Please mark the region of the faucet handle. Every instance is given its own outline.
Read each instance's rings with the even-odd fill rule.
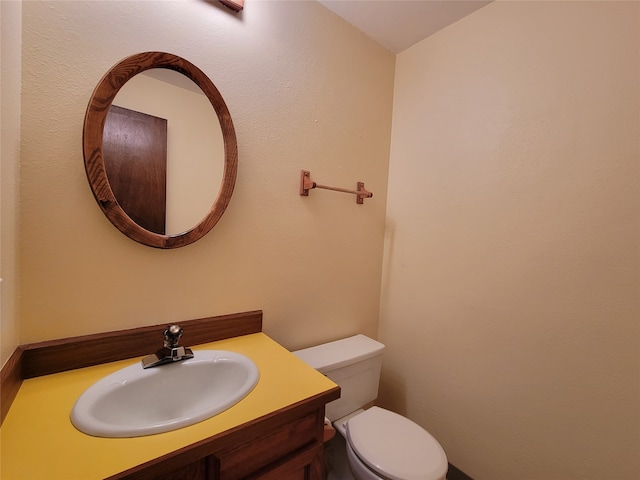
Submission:
[[[177,347],[180,339],[183,334],[183,329],[178,325],[169,325],[165,330],[163,334],[164,336],[164,346],[167,348],[173,348]]]

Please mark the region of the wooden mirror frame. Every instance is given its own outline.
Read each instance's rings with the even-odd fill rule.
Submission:
[[[85,116],[83,131],[83,151],[86,174],[95,198],[106,217],[124,234],[139,243],[153,247],[166,249],[182,247],[197,241],[209,232],[221,218],[229,203],[235,184],[237,172],[237,141],[230,113],[220,93],[212,82],[199,68],[182,58],[172,54],[160,52],[146,52],[129,56],[118,63],[107,72],[100,81],[92,94]],[[139,73],[152,68],[162,68],[174,70],[188,77],[202,90],[209,100],[217,115],[221,127],[224,147],[224,167],[222,180],[218,196],[207,214],[200,223],[189,230],[175,235],[165,235],[152,232],[140,226],[129,217],[118,203],[108,181],[103,154],[103,131],[108,111],[116,95],[126,82]]]

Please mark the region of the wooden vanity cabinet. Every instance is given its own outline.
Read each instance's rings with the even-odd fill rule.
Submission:
[[[109,478],[127,480],[280,480],[321,480],[323,476],[322,447],[324,423],[324,400],[316,398],[296,405],[289,409],[279,411],[252,422],[121,473]]]
[[[208,437],[198,428],[196,442],[106,478],[129,480],[321,480],[323,476],[322,459],[325,404],[340,397],[340,388],[333,384],[315,385],[311,391],[316,392],[306,397],[296,385],[301,373],[289,379],[286,369],[287,362],[282,348],[262,333],[262,310],[180,321],[185,331],[185,345],[203,345],[228,339],[244,349],[256,349],[263,362],[258,368],[264,368],[264,391],[254,398],[263,399],[269,406],[276,399],[274,410],[257,417],[244,415],[240,418],[253,418],[223,432],[216,430]],[[157,349],[158,339],[166,324],[49,341],[20,346],[0,370],[1,402],[0,421],[6,415],[24,380],[146,355]],[[82,437],[69,429],[61,438],[55,428],[26,430],[21,427],[12,431],[16,442],[23,446],[11,459],[15,478],[50,478],[55,479],[84,478],[75,473],[73,462],[78,455],[92,455],[94,447],[89,448]],[[29,439],[37,435],[41,440],[44,434],[54,442],[71,442],[61,458],[59,449],[45,449],[46,456],[37,457],[29,448]],[[68,412],[63,401],[51,402],[55,419],[50,425],[68,426]],[[33,462],[40,466],[36,470],[41,472],[50,467],[46,474],[26,476],[20,473],[20,463]],[[100,463],[112,453],[108,444],[119,440],[98,443],[107,451],[100,452]],[[101,478],[115,469],[96,469],[95,477]],[[144,457],[144,442],[135,442],[140,448],[141,462]],[[291,385],[291,390],[281,391],[282,385]],[[129,459],[120,465],[132,465]],[[39,419],[43,412],[33,412]],[[269,363],[274,356],[277,361],[273,364]],[[173,445],[184,445],[182,440]]]

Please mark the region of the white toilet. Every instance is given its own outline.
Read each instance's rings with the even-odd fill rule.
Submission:
[[[444,451],[436,439],[420,426],[405,417],[378,407],[363,410],[364,406],[374,401],[377,397],[384,345],[363,335],[355,336],[293,352],[298,357],[328,377],[341,387],[341,398],[326,405],[326,416],[346,440],[348,461],[351,472],[356,480],[445,480],[448,467],[447,459]]]

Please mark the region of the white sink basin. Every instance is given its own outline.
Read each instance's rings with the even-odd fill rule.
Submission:
[[[205,420],[235,405],[251,391],[258,381],[259,373],[255,364],[246,356],[232,352],[216,350],[194,351],[194,358],[187,360],[145,369],[140,363],[124,368],[105,377],[91,386],[78,398],[71,412],[71,420],[75,427],[86,434],[103,437],[135,437],[171,431]]]

